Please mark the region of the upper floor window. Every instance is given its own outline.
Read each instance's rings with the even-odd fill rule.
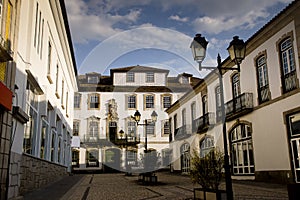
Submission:
[[[134,121],[128,121],[127,124],[127,134],[130,136],[136,136],[136,122]]]
[[[267,68],[266,59],[265,55],[263,55],[256,59],[257,75],[258,85],[258,89],[259,103],[262,103],[268,100],[269,100],[269,88],[268,75]]]
[[[48,64],[47,71],[47,75],[48,75],[47,77],[50,83],[52,84],[52,81],[50,77],[51,71],[51,64],[52,50],[52,46],[49,40],[48,45],[48,54],[47,63],[48,61],[47,66]]]
[[[79,129],[80,121],[73,121],[73,136],[79,136]]]
[[[237,73],[233,75],[232,78],[232,86],[233,98],[237,98],[241,93],[240,84],[239,74]]]
[[[221,102],[221,95],[220,86],[217,86],[215,89],[216,106],[216,120],[219,121],[222,117]]]
[[[128,96],[127,97],[127,108],[130,109],[135,109],[136,107],[136,95],[130,95]]]
[[[97,84],[99,81],[99,77],[97,76],[88,76],[88,83],[93,84]]]
[[[297,88],[297,79],[295,65],[294,57],[294,53],[292,43],[292,41],[290,37],[288,37],[280,43],[281,66],[282,80],[283,88],[283,92],[288,92],[296,88]]]
[[[182,112],[182,126],[186,125],[186,109],[183,109]]]
[[[146,75],[146,82],[154,82],[154,73],[152,72],[147,72]]]
[[[207,94],[206,96],[205,94],[202,98],[202,110],[204,116],[208,111]]]
[[[196,104],[194,101],[191,105],[191,117],[192,121],[196,119]]]
[[[89,108],[92,109],[99,109],[100,107],[100,95],[98,94],[90,94],[89,97]]]
[[[165,96],[161,97],[163,98],[163,108],[169,108],[171,105],[171,96],[167,95],[169,96]]]
[[[154,95],[146,95],[145,98],[145,108],[154,108]]]
[[[146,128],[146,134],[149,135],[154,135],[155,133],[155,123],[154,123],[150,120],[148,120],[148,123],[152,125],[148,125],[144,128]]]
[[[81,94],[79,93],[75,93],[74,96],[74,108],[80,108],[81,102]]]
[[[169,120],[165,120],[163,124],[163,134],[165,135],[170,134],[170,124]]]
[[[127,72],[126,77],[126,82],[135,82],[135,76],[134,72]]]
[[[98,141],[97,140],[99,133],[99,119],[92,117],[94,118],[90,118],[89,121],[89,130],[87,138],[90,142],[94,141]]]
[[[59,67],[57,64],[56,69],[56,91],[55,89],[56,93],[55,93],[57,97],[58,99],[59,97],[58,90],[59,86],[58,88],[59,82]]]

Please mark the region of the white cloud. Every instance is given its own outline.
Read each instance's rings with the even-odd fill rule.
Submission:
[[[181,22],[186,22],[190,19],[187,17],[182,17],[182,18],[177,15],[173,15],[169,17],[169,19]]]
[[[68,13],[68,17],[72,33],[72,37],[75,43],[85,43],[91,40],[100,41],[105,39],[123,30],[122,30],[113,26],[118,23],[133,23],[137,21],[142,10],[130,10],[127,14],[123,15],[115,14],[105,13],[100,9],[97,14],[94,12],[89,12],[91,11],[87,4],[82,0],[73,0],[71,1],[66,1],[66,5]]]

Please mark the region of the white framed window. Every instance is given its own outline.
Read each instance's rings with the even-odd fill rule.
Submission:
[[[145,107],[146,109],[150,108],[154,108],[154,95],[145,95]]]
[[[238,175],[243,175],[248,174],[253,175],[254,173],[254,159],[252,141],[252,131],[250,125],[246,124],[239,124],[230,132],[231,154],[232,164],[233,170],[233,174]]]
[[[204,115],[208,113],[208,108],[207,95],[204,95],[202,98],[202,111],[203,113],[202,114]]]
[[[268,75],[267,68],[266,57],[264,54],[256,59],[257,75],[258,87],[258,91],[259,103],[262,103],[268,100],[269,100],[269,93],[270,95],[269,86]]]
[[[164,120],[162,124],[163,124],[163,135],[169,135],[171,133],[170,130],[170,124],[169,120]]]
[[[100,129],[98,128],[100,128],[99,123],[100,123],[99,119],[93,117],[88,120],[88,133],[87,140],[90,142],[97,142],[99,134]]]
[[[58,91],[59,85],[59,67],[57,64],[56,69],[56,87],[55,92],[56,90],[55,94],[57,98],[60,98]]]
[[[135,82],[135,73],[133,72],[127,72],[126,75],[126,82]]]
[[[48,50],[47,65],[47,78],[50,84],[54,83],[53,82],[52,78],[51,77],[51,72],[52,56],[52,46],[50,41],[48,41]]]
[[[64,94],[65,90],[64,92],[65,88],[64,80],[62,80],[62,85],[61,98],[61,105],[63,109],[65,108],[64,103]]]
[[[151,83],[155,82],[154,81],[154,72],[147,72],[146,75],[146,82]]]
[[[38,126],[38,118],[37,120],[38,112],[38,95],[36,95],[34,91],[35,91],[34,87],[31,85],[29,81],[27,81],[26,90],[26,113],[27,113],[29,117],[29,121],[26,123],[25,128],[23,144],[23,152],[29,154],[34,155],[34,150],[36,143],[35,145],[36,140],[35,140],[37,132]]]
[[[182,173],[189,173],[190,169],[190,145],[188,143],[184,143],[180,148],[181,158],[181,169]]]
[[[89,97],[89,109],[100,109],[100,95],[95,93],[96,94],[90,94]]]
[[[93,84],[98,84],[99,80],[99,77],[97,76],[90,76],[86,77],[88,78],[88,83]]]
[[[40,157],[41,159],[45,159],[46,157],[46,153],[48,141],[49,121],[48,123],[47,118],[42,118],[41,136],[40,145]]]
[[[79,93],[75,93],[74,96],[74,107],[75,109],[79,109],[81,106],[81,94]]]
[[[130,109],[136,109],[136,95],[128,95],[127,98],[127,108]]]
[[[136,122],[131,120],[127,122],[127,134],[130,136],[136,136]]]
[[[232,86],[233,98],[237,98],[241,93],[240,84],[239,74],[237,73],[235,73],[232,77]]]
[[[150,120],[148,120],[148,124],[150,125],[145,126],[147,136],[148,135],[155,135],[155,123],[154,123]]]
[[[73,136],[79,136],[80,125],[80,121],[78,120],[74,120],[73,123]]]
[[[186,109],[183,109],[182,112],[182,126],[185,126],[186,124]]]
[[[171,95],[163,95],[162,97],[163,103],[162,101],[163,105],[163,108],[169,108],[171,105],[171,99],[172,101]]]

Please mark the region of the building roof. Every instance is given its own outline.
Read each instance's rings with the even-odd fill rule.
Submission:
[[[115,68],[110,70],[111,72],[111,74],[115,72],[130,72],[128,71],[137,72],[156,72],[165,73],[169,73],[169,70],[162,69],[151,67],[149,67],[137,65],[136,66],[132,66],[120,68]]]

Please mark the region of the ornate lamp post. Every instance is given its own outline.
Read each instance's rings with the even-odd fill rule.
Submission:
[[[224,95],[222,69],[229,70],[236,70],[240,71],[240,64],[245,56],[245,52],[246,46],[243,40],[239,39],[239,36],[234,36],[232,41],[227,49],[229,53],[231,59],[237,64],[237,68],[229,67],[221,67],[221,58],[218,53],[217,59],[217,63],[218,75],[220,87],[220,91],[222,122],[223,127],[222,132],[223,132],[224,152],[224,162],[225,174],[226,188],[227,200],[233,200],[233,194],[231,174],[229,160],[228,148],[227,143],[227,132],[225,119],[225,115]],[[192,53],[195,61],[199,63],[199,70],[206,69],[214,70],[217,67],[211,67],[201,66],[201,64],[204,59],[206,54],[206,50],[208,42],[205,38],[200,35],[202,34],[196,34],[191,44],[190,48],[192,49]]]
[[[146,126],[146,129],[148,125],[154,126],[154,124],[155,124],[157,120],[157,116],[158,116],[156,112],[154,110],[151,115],[151,120],[150,124],[149,121],[148,123],[149,119],[145,119],[145,123],[143,124],[138,123],[140,122],[141,116],[140,112],[137,109],[133,117],[137,124],[137,126]],[[147,153],[147,133],[146,131],[145,138],[145,153]]]

